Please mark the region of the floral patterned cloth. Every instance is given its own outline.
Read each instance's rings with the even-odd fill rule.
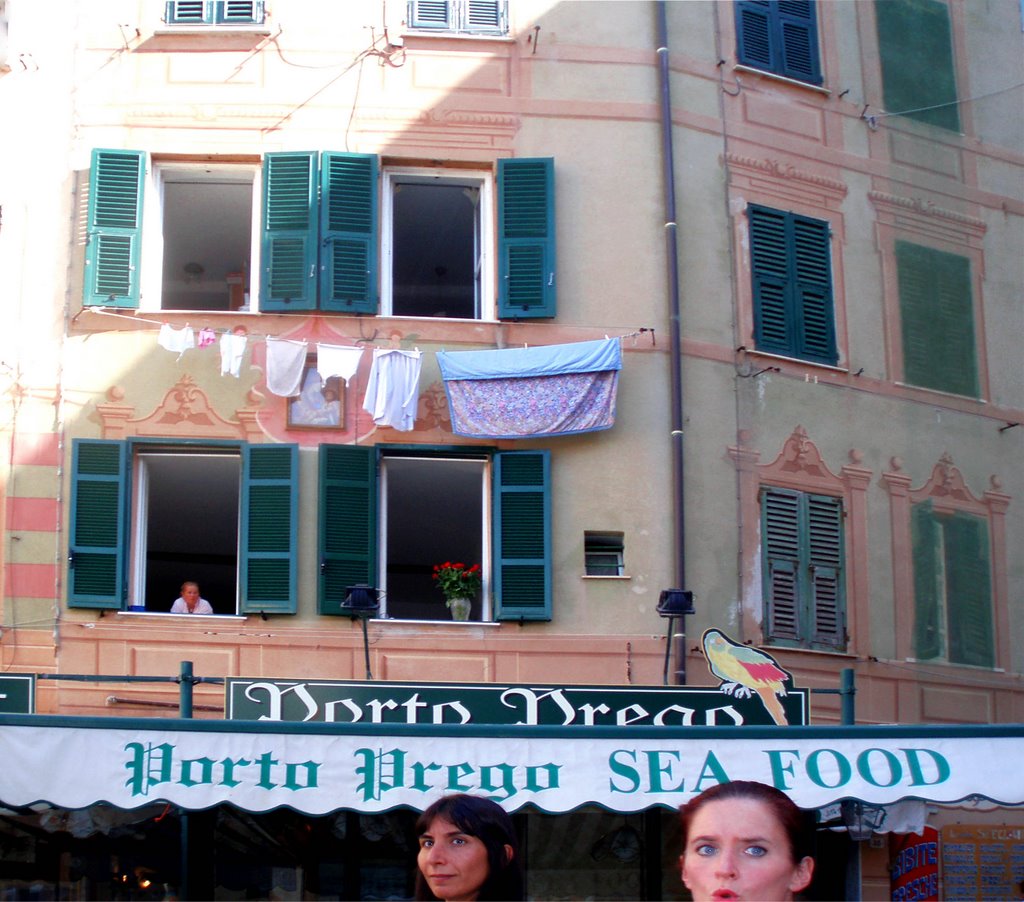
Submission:
[[[466,436],[496,438],[522,438],[573,434],[610,428],[614,423],[618,371],[521,378],[453,381],[446,383],[454,433]]]

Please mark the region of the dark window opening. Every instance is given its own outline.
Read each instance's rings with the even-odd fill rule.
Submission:
[[[585,573],[589,576],[621,576],[625,573],[623,560],[624,546],[623,534],[619,532],[600,532],[586,531],[585,536]]]
[[[167,613],[178,595],[181,584],[187,580],[197,581],[203,598],[209,601],[217,615],[236,613],[241,462],[238,452],[189,452],[141,452],[137,454],[136,473],[134,560],[134,604],[144,604],[148,612]]]
[[[433,566],[446,562],[482,565],[485,575],[485,588],[473,602],[469,619],[482,620],[490,615],[485,603],[487,565],[485,561],[485,476],[487,461],[479,459],[387,457],[382,461],[383,483],[384,538],[383,559],[386,616],[399,619],[449,620],[451,616],[444,604],[444,596],[433,580]]]
[[[252,172],[194,167],[177,169],[162,168],[163,206],[163,258],[161,303],[162,309],[227,311],[240,309],[248,304],[250,288],[253,200]]]
[[[393,228],[392,311],[393,315],[460,318],[478,318],[480,314],[480,278],[479,189],[470,185],[430,182],[403,181],[394,183],[393,200]]]

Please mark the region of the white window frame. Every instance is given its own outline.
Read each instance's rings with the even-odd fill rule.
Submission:
[[[205,161],[189,161],[151,160],[145,189],[147,201],[144,205],[143,218],[141,265],[142,272],[139,310],[154,313],[162,310],[164,241],[164,208],[165,188],[171,174],[202,173],[218,170],[223,173],[246,175],[251,178],[252,206],[250,229],[250,261],[248,293],[249,297],[248,312],[258,312],[261,235],[262,167],[260,163]],[[225,311],[201,311],[206,312],[229,312]],[[184,311],[188,308],[173,308]]]
[[[479,467],[482,498],[480,530],[481,534],[481,617],[476,623],[494,621],[494,613],[491,598],[491,575],[493,555],[492,538],[493,510],[492,500],[493,461],[489,458],[465,458],[456,456],[434,455],[412,458],[420,461],[457,462]],[[378,548],[378,568],[377,585],[382,588],[379,617],[386,618],[390,616],[387,609],[388,533],[388,460],[410,460],[409,456],[404,455],[391,457],[385,454],[380,459],[377,538]],[[432,620],[427,622],[445,622]]]
[[[452,185],[476,188],[480,194],[477,214],[478,272],[478,315],[473,321],[497,321],[497,298],[495,288],[495,265],[496,247],[494,174],[488,170],[385,166],[382,171],[381,228],[381,255],[380,266],[381,294],[380,311],[382,316],[402,316],[393,312],[393,270],[394,254],[393,237],[394,209],[393,198],[397,184],[415,182],[427,184],[439,181]]]

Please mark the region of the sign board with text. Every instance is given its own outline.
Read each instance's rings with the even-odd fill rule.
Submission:
[[[0,713],[35,713],[35,699],[36,679],[35,674],[9,674],[0,674]]]

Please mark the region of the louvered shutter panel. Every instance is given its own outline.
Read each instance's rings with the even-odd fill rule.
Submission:
[[[321,157],[320,252],[320,308],[332,311],[377,314],[378,253],[378,160],[374,155],[327,152]]]
[[[92,154],[89,197],[85,275],[84,304],[121,307],[138,307],[140,294],[139,266],[141,247],[143,187],[145,160],[143,152],[135,151],[95,149]]]
[[[452,4],[443,0],[411,0],[411,9],[410,22],[412,28],[425,28],[448,29],[452,28]]]
[[[73,444],[69,547],[68,607],[120,609],[124,601],[124,552],[126,541],[125,481],[127,470],[127,446],[125,442],[104,440],[76,440]]]
[[[771,71],[776,63],[773,57],[771,33],[772,31],[770,6],[766,1],[746,0],[735,4],[737,39],[737,59],[741,64]]]
[[[800,620],[802,602],[800,581],[801,537],[801,499],[799,493],[778,489],[765,489],[762,499],[762,539],[764,550],[765,572],[766,634],[769,639],[797,641],[803,638]]]
[[[318,242],[317,235],[317,154],[313,152],[268,153],[264,159],[263,182],[263,217],[261,263],[262,269],[260,309],[266,312],[306,311],[316,309],[317,267]]]
[[[835,335],[829,224],[822,221],[795,215],[791,216],[795,302],[793,307],[798,327],[796,352],[799,357],[831,365],[836,364],[838,357]]]
[[[781,53],[779,73],[790,78],[812,84],[822,84],[819,60],[815,4],[812,0],[781,0],[777,5],[778,25]]]
[[[340,445],[320,445],[320,498],[318,516],[319,529],[318,538],[319,553],[318,610],[319,614],[340,614],[347,587],[359,584],[376,585],[377,510],[376,456],[374,448]]]
[[[752,205],[748,208],[750,232],[750,247],[753,287],[755,340],[758,349],[788,355],[796,355],[792,321],[793,317],[789,301],[790,262],[787,217],[783,212]]]
[[[486,33],[504,33],[507,29],[504,19],[503,12],[504,4],[503,0],[466,0],[466,17],[465,30],[475,34]]]
[[[297,605],[296,588],[297,484],[298,451],[296,445],[242,445],[242,493],[240,527],[239,574],[242,613],[295,613]]]
[[[169,24],[196,25],[212,24],[214,0],[168,0],[165,13],[165,21]]]
[[[845,647],[844,560],[842,517],[842,501],[838,498],[826,496],[808,495],[807,500],[810,604],[813,621],[813,641],[814,645],[841,648]]]
[[[987,520],[964,513],[958,512],[944,521],[944,550],[946,565],[946,594],[948,626],[949,658],[952,662],[983,667],[994,667],[994,651],[991,594],[991,571]]]
[[[216,0],[215,20],[219,24],[259,24],[263,23],[264,3],[251,0]]]
[[[554,166],[552,158],[504,159],[498,161],[499,283],[499,317],[510,319],[552,317],[556,312],[555,262]]]
[[[943,637],[941,631],[939,605],[941,601],[940,581],[939,528],[934,518],[931,502],[912,506],[911,522],[914,586],[914,606],[915,618],[913,635],[914,657],[925,661],[943,656]]]
[[[498,452],[494,458],[495,493],[493,538],[496,562],[495,581],[496,620],[550,620],[552,616],[551,571],[550,454],[546,451]]]

